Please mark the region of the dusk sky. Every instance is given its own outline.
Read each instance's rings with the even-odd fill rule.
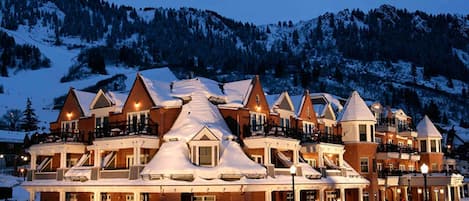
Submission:
[[[107,0],[120,5],[124,4],[136,7],[160,7],[160,6],[173,8],[186,7],[191,7],[216,11],[224,16],[245,22],[252,22],[256,24],[264,24],[275,23],[279,21],[286,21],[291,20],[295,22],[302,20],[307,20],[318,16],[327,12],[336,12],[347,8],[351,9],[358,8],[365,11],[376,8],[383,4],[389,4],[399,8],[406,8],[411,11],[420,10],[433,14],[442,13],[469,14],[469,2],[466,0],[402,0],[293,0],[289,1],[283,0],[140,0],[136,1],[130,0]]]

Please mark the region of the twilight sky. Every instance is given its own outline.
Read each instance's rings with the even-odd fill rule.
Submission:
[[[376,8],[383,4],[389,4],[399,8],[406,8],[411,11],[420,10],[433,14],[442,13],[469,14],[469,0],[106,0],[121,5],[130,5],[138,8],[147,7],[168,7],[172,8],[189,7],[212,10],[217,12],[224,16],[245,22],[252,22],[258,25],[263,24],[275,23],[279,21],[286,21],[291,20],[294,22],[311,19],[327,12],[336,12],[348,8],[350,9],[359,8],[365,12],[371,9]]]

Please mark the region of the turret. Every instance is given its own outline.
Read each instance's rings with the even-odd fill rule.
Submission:
[[[376,119],[369,109],[364,101],[356,91],[354,91],[347,101],[343,110],[338,119],[342,127],[343,135],[342,139],[345,143],[350,142],[374,142],[374,134]]]
[[[419,147],[419,151],[421,155],[420,165],[424,163],[429,164],[429,169],[434,172],[436,171],[440,171],[443,163],[443,154],[441,148],[441,141],[442,137],[440,133],[428,117],[427,115],[418,123],[417,128],[418,135],[417,138]]]

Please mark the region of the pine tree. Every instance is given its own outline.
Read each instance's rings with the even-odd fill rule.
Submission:
[[[22,129],[27,132],[29,131],[33,131],[38,129],[38,125],[37,127],[38,122],[39,122],[36,114],[35,113],[33,107],[32,109],[32,104],[30,98],[28,98],[27,101],[26,109],[23,112],[23,117],[22,121],[21,126]]]

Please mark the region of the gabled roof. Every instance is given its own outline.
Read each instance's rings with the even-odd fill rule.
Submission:
[[[247,103],[249,95],[251,92],[253,86],[252,85],[253,80],[251,79],[247,79],[249,80],[244,80],[232,82],[225,83],[223,86],[224,92],[226,94],[227,98],[227,103],[222,105],[224,106],[231,107],[244,107]]]
[[[164,107],[178,107],[182,104],[180,100],[171,96],[170,94],[171,90],[170,87],[170,83],[162,81],[156,80],[151,80],[147,78],[140,74],[138,74],[142,80],[143,84],[150,96],[155,106]]]
[[[437,138],[441,139],[442,137],[440,133],[436,128],[430,119],[425,114],[425,117],[419,122],[417,126],[418,138]]]
[[[376,121],[376,119],[369,109],[364,101],[360,96],[357,91],[354,91],[349,98],[346,103],[344,108],[340,114],[339,115],[338,120],[339,122],[352,121]]]
[[[295,104],[292,100],[288,93],[288,92],[285,91],[280,94],[272,95],[267,95],[266,98],[268,103],[271,110],[272,111],[274,111],[274,109],[282,109],[290,111],[295,112],[297,106]]]
[[[305,96],[303,95],[295,95],[297,96],[292,96],[290,97],[291,101],[294,106],[294,109],[296,116],[299,116],[302,108],[304,104],[305,100]]]
[[[90,107],[91,103],[95,97],[96,95],[95,93],[91,93],[83,91],[75,90],[77,89],[72,89],[72,90],[76,97],[79,105],[82,111],[84,116],[90,116]]]
[[[112,103],[116,108],[117,112],[120,112],[122,109],[128,96],[129,95],[125,93],[121,93],[109,91],[105,94]]]
[[[328,101],[327,102],[331,104],[332,108],[336,111],[334,112],[341,112],[343,109],[343,105],[341,104],[341,100],[342,102],[343,98],[327,93],[310,93],[310,95],[312,99],[316,99],[317,97],[321,97],[326,98],[324,99]],[[314,102],[313,103],[314,105]]]
[[[108,96],[106,96],[106,95],[102,89],[100,89],[95,96],[92,101],[90,105],[89,106],[90,109],[94,109],[96,106],[97,103],[99,106],[98,102],[101,102],[102,98],[104,98],[104,100],[108,106],[109,107],[113,105],[112,101],[110,100]]]

